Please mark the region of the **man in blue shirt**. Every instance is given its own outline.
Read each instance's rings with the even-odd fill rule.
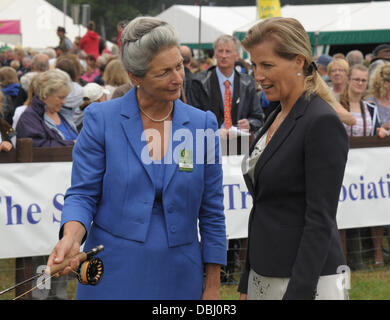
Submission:
[[[214,54],[217,64],[207,70],[194,75],[192,83],[190,96],[188,103],[203,110],[210,110],[216,115],[219,127],[221,128],[225,127],[224,109],[225,103],[225,81],[229,80],[229,89],[231,93],[231,117],[232,125],[241,130],[248,130],[251,132],[255,132],[262,126],[264,118],[259,99],[256,94],[255,83],[254,79],[248,75],[235,70],[235,62],[240,58],[240,44],[239,40],[229,35],[221,35],[214,43]]]

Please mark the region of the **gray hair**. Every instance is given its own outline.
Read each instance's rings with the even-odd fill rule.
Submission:
[[[49,58],[46,54],[42,53],[37,53],[32,59],[32,69],[35,71],[39,72],[43,72],[49,70]]]
[[[135,76],[142,77],[147,73],[150,62],[151,62],[156,54],[163,48],[168,48],[176,45],[179,49],[179,41],[178,36],[174,28],[166,22],[156,18],[150,17],[138,17],[130,22],[123,31],[121,41],[122,41],[121,60],[126,70]]]
[[[61,89],[66,88],[71,92],[72,88],[72,85],[70,77],[67,73],[61,70],[57,69],[52,69],[45,72],[39,74],[38,78],[37,89],[38,96],[41,100],[45,99],[54,94]]]
[[[235,47],[237,53],[240,53],[241,44],[239,40],[231,35],[225,34],[220,36],[214,41],[213,47],[215,51],[216,50],[218,45],[221,44],[226,44],[232,42],[234,43]]]
[[[346,55],[346,59],[349,64],[351,67],[356,64],[362,64],[364,60],[364,58],[362,52],[358,50],[353,50],[347,53],[349,54]]]
[[[48,59],[52,59],[56,58],[56,53],[54,49],[52,48],[48,48],[50,47],[46,48],[42,51],[42,53],[47,55],[50,58]]]

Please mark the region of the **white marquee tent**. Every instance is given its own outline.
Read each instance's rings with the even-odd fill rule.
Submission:
[[[295,18],[300,21],[308,33],[313,47],[320,46],[354,44],[381,43],[386,43],[390,42],[390,21],[389,17],[390,9],[390,1],[382,2],[373,2],[342,4],[301,5],[286,5],[281,8],[282,16]],[[259,21],[254,20],[248,24],[240,27],[234,31],[234,35],[242,40],[249,28]]]
[[[329,45],[361,44],[374,43],[390,43],[390,1],[383,1],[373,2],[337,4],[303,5],[286,5],[281,8],[282,16],[295,18],[299,20],[308,32],[313,47],[323,48]],[[233,34],[242,40],[248,29],[257,22],[256,18],[257,12],[256,6],[236,7],[218,7],[202,6],[202,32],[201,36],[202,48],[211,48],[214,40],[221,34]],[[170,23],[178,30],[181,42],[197,48],[198,42],[199,6],[175,5],[156,16]]]
[[[201,36],[202,48],[207,49],[211,49],[213,43],[217,37],[223,34],[233,34],[234,30],[255,20],[257,12],[255,6],[222,7],[210,6],[202,6],[201,11]],[[156,17],[168,22],[175,27],[179,34],[181,42],[190,46],[197,49],[199,37],[198,27],[199,25],[199,6],[183,5],[173,5]]]
[[[65,17],[65,26],[64,23],[64,16],[63,12],[47,2],[43,0],[0,0],[0,20],[20,20],[21,26],[21,40],[18,40],[19,43],[7,43],[13,45],[20,45],[24,47],[28,47],[38,49],[49,47],[56,47],[59,43],[59,39],[56,32],[58,26],[63,26],[66,28],[67,36],[72,42],[75,37],[80,35],[82,36],[87,32],[85,27],[73,24],[73,19],[68,16]]]

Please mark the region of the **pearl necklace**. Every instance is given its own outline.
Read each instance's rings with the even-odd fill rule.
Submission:
[[[162,122],[169,118],[169,117],[171,114],[173,110],[173,103],[172,106],[169,112],[164,118],[160,119],[155,119],[148,115],[143,109],[139,104],[139,107],[140,111],[149,119],[155,122]]]

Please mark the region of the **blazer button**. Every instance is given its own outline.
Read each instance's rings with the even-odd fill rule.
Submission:
[[[175,233],[176,231],[176,226],[174,225],[173,224],[170,228],[171,233]]]

